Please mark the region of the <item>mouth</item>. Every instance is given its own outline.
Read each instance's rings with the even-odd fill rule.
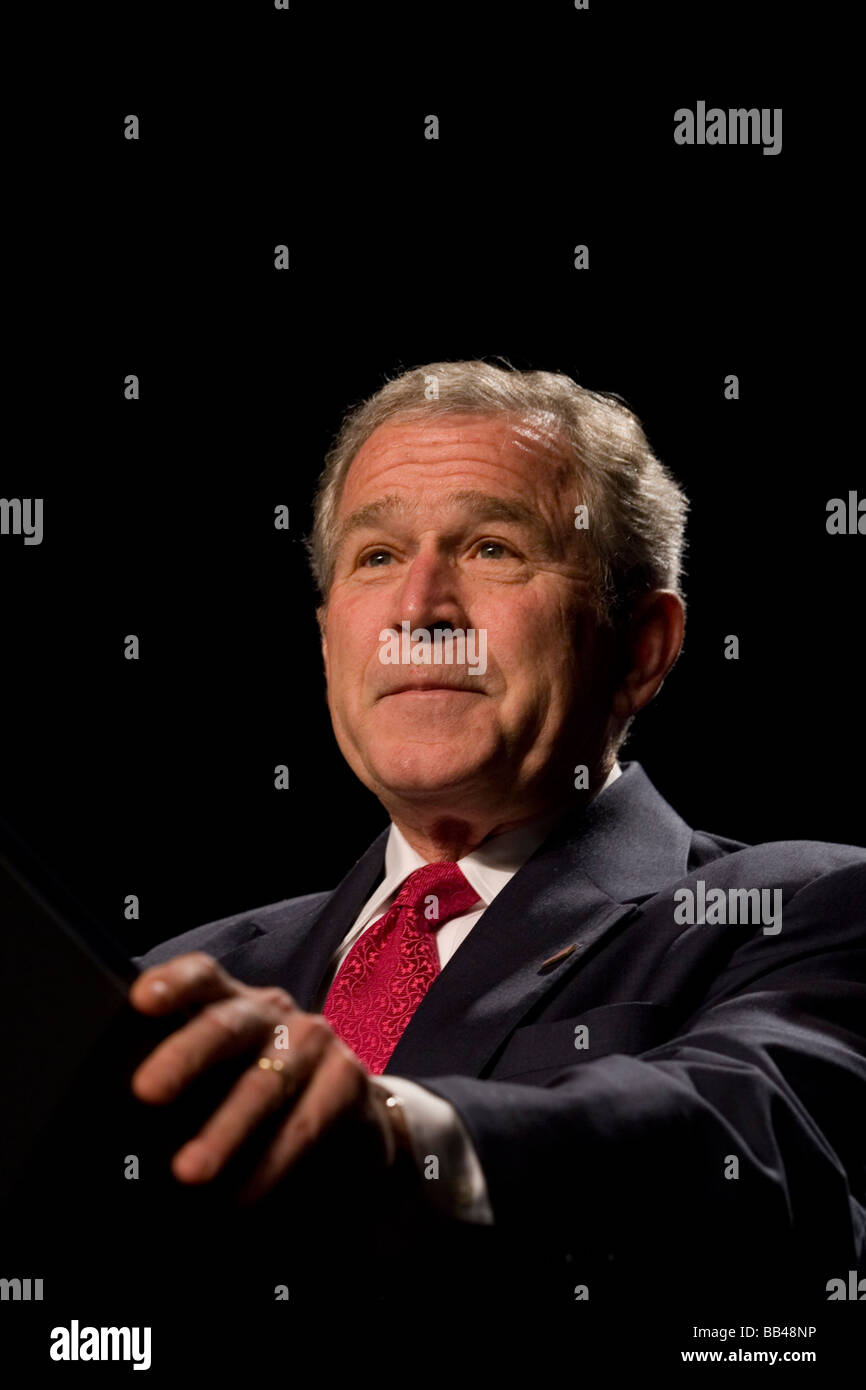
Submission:
[[[428,696],[457,695],[477,695],[483,692],[465,687],[459,687],[451,685],[437,685],[430,683],[422,684],[407,684],[386,692],[380,699],[399,695]]]

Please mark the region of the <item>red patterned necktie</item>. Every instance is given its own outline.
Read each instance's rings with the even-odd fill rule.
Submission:
[[[390,909],[360,935],[346,956],[330,988],[322,1012],[334,1030],[374,1074],[381,1074],[414,1012],[440,970],[435,931],[448,920],[465,912],[480,899],[454,861],[427,864],[408,876]]]

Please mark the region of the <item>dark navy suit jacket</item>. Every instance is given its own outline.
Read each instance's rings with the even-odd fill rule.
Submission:
[[[467,1289],[520,1287],[553,1301],[616,1300],[637,1289],[670,1301],[702,1288],[745,1298],[756,1289],[797,1300],[826,1299],[826,1282],[866,1263],[866,849],[810,841],[749,845],[691,829],[658,793],[638,763],[624,763],[622,776],[587,808],[566,815],[488,908],[430,988],[395,1049],[388,1070],[426,1086],[456,1107],[473,1140],[487,1180],[496,1226],[485,1228],[433,1217],[423,1237],[425,1284],[462,1277]],[[186,950],[207,950],[234,976],[252,985],[281,984],[309,1011],[334,952],[384,872],[385,830],[333,891],[298,897],[201,926],[157,946],[137,962],[146,967]],[[781,889],[782,931],[766,934],[760,925],[682,925],[675,920],[674,891],[705,887]],[[575,1047],[577,1026],[587,1025],[586,1048]],[[407,1277],[403,1256],[390,1265]]]

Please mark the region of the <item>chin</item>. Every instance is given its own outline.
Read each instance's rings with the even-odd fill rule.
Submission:
[[[428,796],[432,797],[474,784],[483,774],[484,763],[475,758],[471,767],[465,759],[458,759],[452,750],[443,749],[441,757],[432,756],[429,748],[421,750],[416,746],[398,755],[369,761],[369,773],[386,794]]]

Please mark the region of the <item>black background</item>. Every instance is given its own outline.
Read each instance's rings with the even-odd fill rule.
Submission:
[[[826,502],[862,485],[855,372],[846,333],[854,259],[842,35],[811,8],[807,24],[782,5],[526,5],[306,5],[294,0],[288,13],[262,3],[223,7],[116,6],[108,17],[69,16],[56,87],[29,58],[14,130],[13,165],[27,176],[10,267],[28,302],[6,377],[21,439],[4,471],[3,495],[44,497],[43,545],[3,536],[3,811],[133,953],[198,923],[336,884],[387,819],[344,763],[331,735],[303,537],[310,527],[312,489],[343,411],[401,369],[437,360],[502,355],[515,366],[565,371],[586,386],[624,395],[691,499],[685,583],[690,612],[684,653],[657,701],[639,717],[622,757],[639,759],[661,791],[692,825],[751,842],[799,837],[864,844],[860,654],[864,539],[826,534]],[[696,104],[784,108],[783,149],[675,146],[673,111]],[[140,895],[141,921],[124,920],[123,898]],[[290,507],[290,533],[273,530],[273,508]],[[123,399],[127,373],[141,377],[141,401]],[[276,244],[289,244],[291,270],[273,269]],[[590,271],[572,268],[576,244],[589,245]],[[290,791],[272,787],[277,763],[290,766]],[[124,637],[140,636],[141,660],[124,660]],[[124,139],[126,114],[140,116],[141,140]],[[726,374],[739,375],[740,400],[724,400]],[[740,660],[724,660],[726,635],[740,636]],[[425,116],[439,116],[440,140],[424,139]]]
[[[658,699],[637,721],[622,757],[636,758],[691,824],[750,842],[794,837],[863,843],[859,657],[863,538],[827,535],[826,503],[859,483],[852,386],[839,326],[845,295],[847,190],[836,131],[807,74],[783,91],[784,55],[808,39],[781,7],[728,6],[715,22],[681,8],[551,4],[510,12],[486,4],[410,14],[391,7],[302,6],[283,13],[257,5],[180,22],[159,9],[115,20],[110,61],[84,64],[65,109],[36,120],[46,217],[29,213],[52,299],[30,322],[11,374],[27,425],[25,449],[6,477],[5,495],[44,496],[43,545],[5,537],[3,808],[133,951],[208,919],[335,884],[387,818],[343,762],[331,735],[305,551],[313,486],[342,412],[402,368],[440,359],[500,355],[516,366],[558,370],[626,398],[691,499],[685,583],[690,612],[684,653]],[[675,146],[673,111],[706,104],[784,107],[783,148]],[[140,896],[141,922],[124,921],[124,896]],[[290,533],[272,528],[275,505],[290,507]],[[290,791],[273,789],[275,764],[290,766]],[[141,141],[124,139],[124,115],[140,117]],[[123,659],[127,633],[140,636],[141,660]],[[125,401],[123,380],[138,373],[142,399]],[[290,246],[290,270],[273,269],[276,244]],[[572,268],[576,244],[589,245],[590,270]],[[724,400],[726,374],[739,375],[740,400]],[[424,139],[424,117],[439,115],[440,140]],[[726,635],[739,635],[740,660],[723,658]]]

